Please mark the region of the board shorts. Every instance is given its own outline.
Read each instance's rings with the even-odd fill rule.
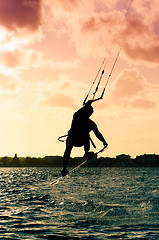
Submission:
[[[66,140],[66,144],[73,145],[71,146],[79,147],[83,146],[89,142],[90,138],[89,133],[82,133],[70,131],[68,132],[68,136]]]

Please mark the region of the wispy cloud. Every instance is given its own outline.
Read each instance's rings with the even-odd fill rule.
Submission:
[[[10,76],[5,75],[1,73],[0,74],[0,90],[11,90],[11,91],[15,89],[16,89],[16,88],[18,85],[18,80],[14,78],[13,78]]]
[[[62,107],[73,108],[75,107],[75,104],[73,98],[69,96],[62,94],[57,94],[53,96],[48,96],[46,102],[45,100],[45,105],[47,105],[51,107],[60,107],[58,106]]]

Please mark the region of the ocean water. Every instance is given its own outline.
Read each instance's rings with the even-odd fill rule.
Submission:
[[[0,168],[0,239],[25,239],[29,240],[40,239],[56,239],[54,240],[65,239],[92,239],[96,240],[105,239],[114,240],[116,239],[155,240],[159,239],[159,169],[155,168],[81,168],[72,174],[72,176],[65,179],[54,186],[50,186],[50,182],[60,176],[60,168]]]

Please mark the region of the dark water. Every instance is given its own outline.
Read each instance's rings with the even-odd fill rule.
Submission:
[[[81,168],[70,177],[56,185],[51,187],[49,183],[59,177],[60,172],[60,168],[0,168],[0,239],[25,239],[29,240],[38,239],[96,239],[96,240],[105,239],[115,240],[116,239],[155,240],[159,239],[159,194],[158,190],[159,176],[159,170],[155,168]]]

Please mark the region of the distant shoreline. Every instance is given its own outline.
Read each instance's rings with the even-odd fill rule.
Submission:
[[[131,158],[130,155],[122,154],[119,155],[113,158],[109,157],[99,157],[97,161],[85,164],[84,167],[159,167],[159,155],[153,154],[146,154],[138,156],[135,157],[137,158]],[[17,157],[17,153],[13,158],[11,157],[6,156],[4,157],[0,157],[0,167],[61,167],[62,165],[62,157],[60,156],[46,156],[42,158],[38,157],[39,158],[33,157]],[[83,157],[73,157],[75,158],[70,158],[69,165],[68,167],[74,167],[81,163],[83,161]]]

